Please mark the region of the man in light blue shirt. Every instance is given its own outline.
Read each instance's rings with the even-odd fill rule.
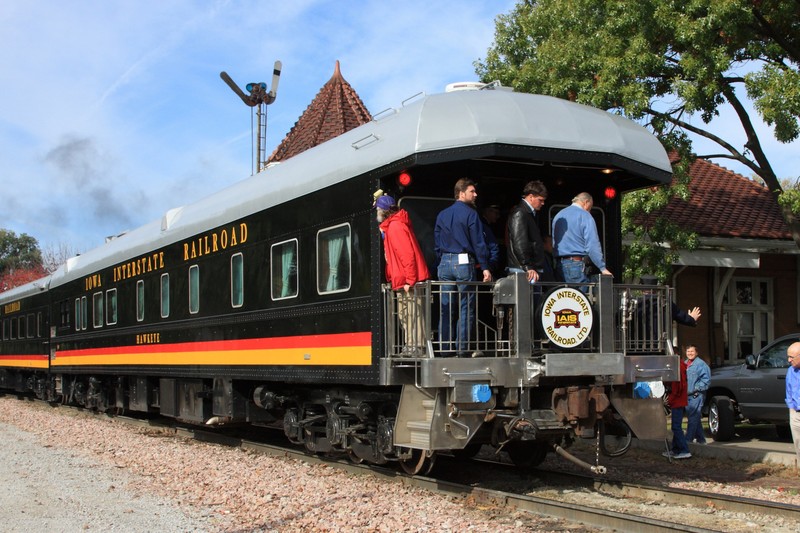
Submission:
[[[788,347],[787,351],[787,355],[789,366],[786,377],[786,403],[789,409],[789,417],[790,425],[794,446],[798,461],[800,461],[800,342],[795,342]]]
[[[595,222],[589,211],[593,208],[593,198],[588,192],[581,192],[574,198],[570,206],[561,210],[553,219],[553,253],[556,260],[556,272],[566,283],[587,283],[591,281],[585,273],[584,267],[587,256],[603,275],[613,275],[607,268],[604,260]],[[583,292],[588,292],[588,287],[582,287]]]

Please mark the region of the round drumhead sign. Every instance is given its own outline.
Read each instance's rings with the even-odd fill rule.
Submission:
[[[593,314],[591,305],[584,293],[576,289],[563,287],[555,290],[547,295],[541,309],[541,320],[544,333],[554,344],[564,348],[573,348],[578,346],[588,338],[593,326]]]

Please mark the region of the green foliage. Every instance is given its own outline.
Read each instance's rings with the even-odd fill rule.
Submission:
[[[762,71],[746,75],[748,95],[754,100],[756,108],[767,124],[774,125],[776,138],[782,142],[790,142],[798,138],[800,131],[797,118],[800,114],[800,73],[793,71],[785,71],[778,69],[771,65],[767,65]]]
[[[12,231],[0,229],[0,275],[6,274],[18,270],[33,270],[42,267],[42,258],[38,243],[36,239],[24,233],[18,236]]]
[[[774,127],[776,139],[786,143],[798,137],[800,110],[800,12],[796,3],[777,0],[531,0],[519,2],[509,14],[497,17],[495,40],[484,61],[476,62],[476,71],[484,82],[497,79],[518,91],[552,95],[608,110],[615,110],[634,120],[641,120],[662,137],[674,129],[690,128],[695,134],[709,136],[709,132],[688,120],[689,115],[698,114],[706,124],[718,114],[720,105],[730,104],[743,114],[734,88],[743,85],[763,119]],[[751,167],[773,189],[780,188],[747,115],[739,114],[748,141],[739,148],[722,140],[721,147],[737,160]],[[737,70],[750,71],[746,76],[736,75]]]
[[[781,206],[788,209],[797,216],[800,216],[800,189],[796,186],[793,188],[784,190],[779,197],[778,201]]]
[[[498,80],[520,92],[547,94],[619,113],[650,127],[670,152],[675,151],[682,157],[674,168],[675,179],[671,187],[627,194],[623,202],[623,231],[634,236],[635,243],[628,248],[626,278],[653,272],[664,279],[673,258],[663,245],[669,244],[672,250],[697,246],[697,238],[662,220],[640,224],[646,214],[658,211],[672,198],[688,198],[688,170],[692,151],[687,132],[707,137],[718,144],[726,156],[750,167],[774,192],[782,189],[735,89],[742,85],[764,121],[773,126],[776,139],[786,143],[798,137],[800,112],[800,14],[796,1],[766,0],[521,0],[510,13],[496,18],[495,41],[483,61],[476,62],[476,71],[484,82]],[[721,105],[731,105],[738,114],[747,140],[739,146],[711,133],[689,117],[698,115],[706,125],[718,114]],[[781,196],[797,214],[798,196],[792,193]],[[750,71],[746,76],[738,75],[737,71]]]

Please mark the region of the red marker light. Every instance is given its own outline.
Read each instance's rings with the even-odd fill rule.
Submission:
[[[400,185],[405,187],[409,185],[411,185],[410,184],[412,180],[411,176],[406,172],[403,172],[399,175],[398,180]]]
[[[617,191],[614,187],[610,186],[608,186],[607,188],[606,186],[604,193],[605,199],[609,201],[615,199],[617,195]]]

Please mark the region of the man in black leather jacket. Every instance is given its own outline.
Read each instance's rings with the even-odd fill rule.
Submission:
[[[525,272],[529,282],[535,282],[540,280],[545,270],[545,254],[542,236],[537,219],[537,212],[542,208],[547,197],[547,189],[541,181],[530,181],[525,186],[522,193],[522,200],[512,211],[508,218],[507,227],[508,232],[507,269],[509,273]]]

